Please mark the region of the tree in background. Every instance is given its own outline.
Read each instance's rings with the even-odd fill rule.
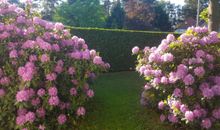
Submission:
[[[57,5],[59,0],[43,0],[42,3],[43,10],[42,11],[42,15],[43,19],[48,20],[52,21],[50,20],[52,20],[52,16],[53,16],[55,12],[55,8],[57,8],[55,6]]]
[[[110,12],[112,4],[113,3],[109,0],[102,0],[105,12],[108,18],[110,16]]]
[[[124,21],[125,15],[124,8],[123,10],[122,3],[121,4],[120,0],[116,1],[118,2],[114,2],[110,15],[107,19],[106,23],[106,27],[109,28],[115,28],[122,29],[124,25]]]
[[[185,5],[183,7],[183,13],[185,18],[192,17],[192,18],[196,18],[197,12],[198,0],[185,0]],[[200,10],[202,10],[208,6],[208,0],[200,0]]]
[[[153,22],[152,23],[153,26],[158,29],[162,31],[171,31],[171,22],[169,18],[169,13],[170,12],[166,11],[167,7],[167,2],[163,1],[156,1],[155,4],[154,8],[155,12],[155,18]]]
[[[156,0],[124,0],[124,7],[126,15],[125,23],[125,27],[128,29],[141,30],[153,30],[153,28],[152,24],[151,24],[155,17],[155,11],[154,13],[153,2]]]
[[[99,0],[76,0],[76,1],[71,4],[70,4],[67,2],[60,3],[62,4],[58,6],[56,11],[53,17],[53,20],[56,21],[62,22],[67,25],[79,27],[104,27],[106,18],[103,6],[101,5]]]
[[[208,15],[208,25],[209,31],[219,31],[219,26],[220,16],[219,11],[220,13],[220,7],[219,3],[220,4],[219,0],[209,0]]]

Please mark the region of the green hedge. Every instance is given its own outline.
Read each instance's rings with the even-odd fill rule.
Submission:
[[[87,28],[67,27],[67,28],[71,29],[71,33],[76,36],[84,38],[90,48],[93,48],[100,52],[104,60],[110,63],[111,67],[111,71],[125,71],[129,70],[134,69],[135,61],[135,57],[131,55],[131,50],[134,46],[138,46],[142,48],[146,46],[157,46],[160,42],[161,40],[165,38],[168,33],[168,32],[137,31],[125,30],[109,29]]]

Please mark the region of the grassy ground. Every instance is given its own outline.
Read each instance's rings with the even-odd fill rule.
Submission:
[[[79,130],[169,130],[173,129],[170,126],[160,123],[158,114],[151,110],[141,107],[139,102],[141,90],[141,86],[145,85],[144,84],[144,80],[140,79],[137,73],[133,72],[121,72],[117,73],[110,73],[102,75],[96,82],[94,85],[96,94],[92,101],[88,104],[88,113],[84,120],[80,126],[82,126]]]

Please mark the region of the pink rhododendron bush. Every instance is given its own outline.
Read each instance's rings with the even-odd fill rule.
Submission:
[[[94,93],[89,84],[99,72],[104,71],[109,68],[109,64],[105,63],[95,50],[89,50],[87,45],[84,40],[75,36],[71,37],[69,31],[64,29],[63,23],[53,23],[43,20],[38,17],[33,17],[30,8],[30,4],[27,5],[26,10],[24,10],[6,2],[1,0],[0,5],[0,86],[0,129],[9,130],[17,129],[22,130],[42,130],[73,129],[78,118],[85,115],[86,111],[84,107],[89,99],[93,97]]]
[[[190,27],[187,31],[178,38],[171,34],[168,35],[166,39],[162,40],[161,44],[157,47],[151,47],[153,48],[146,47],[142,50],[135,46],[132,50],[133,54],[138,54],[137,59],[138,63],[135,69],[146,79],[147,83],[144,87],[144,91],[142,94],[142,98],[141,102],[144,104],[151,105],[158,108],[161,113],[160,119],[164,122],[165,121],[181,126],[200,129],[208,129],[220,121],[220,45],[220,41],[216,32],[208,32],[207,28],[203,27]]]

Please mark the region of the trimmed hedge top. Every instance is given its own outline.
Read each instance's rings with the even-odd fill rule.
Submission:
[[[133,70],[135,65],[135,57],[131,56],[131,49],[135,46],[143,47],[148,46],[157,46],[160,42],[163,38],[164,39],[169,32],[141,31],[126,30],[112,29],[89,28],[70,27],[66,27],[71,30],[71,33],[80,37],[83,37],[88,43],[89,48],[93,48],[100,52],[103,58],[110,63],[111,67],[111,71],[124,71]]]

